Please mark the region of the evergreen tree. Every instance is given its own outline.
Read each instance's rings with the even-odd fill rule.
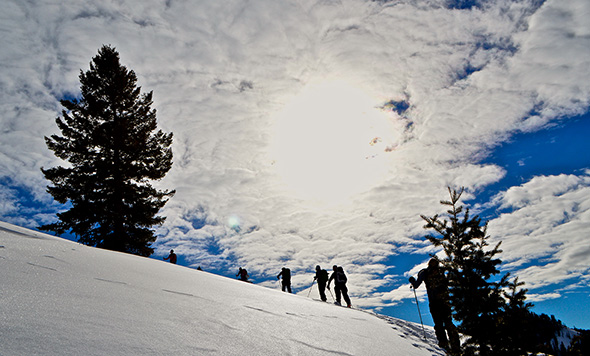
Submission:
[[[465,355],[518,355],[517,346],[510,344],[511,339],[506,333],[507,315],[516,311],[520,312],[530,307],[528,304],[523,304],[524,292],[517,292],[515,288],[521,285],[517,281],[513,282],[514,292],[511,296],[512,300],[506,302],[504,288],[510,287],[507,274],[500,278],[496,277],[501,260],[495,256],[501,252],[499,242],[493,249],[488,246],[487,223],[483,223],[478,216],[471,217],[468,210],[458,205],[463,189],[458,192],[449,188],[450,201],[441,201],[441,204],[449,207],[448,214],[449,221],[438,216],[431,217],[421,216],[426,222],[425,228],[436,230],[437,236],[431,234],[425,237],[434,245],[443,249],[447,257],[442,261],[449,280],[450,300],[453,311],[453,316],[459,323],[458,330],[466,336],[461,353]],[[490,281],[493,276],[497,281]]]
[[[80,72],[81,98],[60,101],[65,110],[55,121],[63,136],[45,137],[48,148],[58,157],[70,163],[67,167],[58,166],[41,171],[52,184],[47,190],[61,204],[69,203],[69,210],[57,214],[58,222],[42,226],[41,229],[61,234],[67,232],[75,234],[82,243],[103,248],[146,256],[152,255],[153,250],[150,246],[156,239],[151,227],[163,224],[165,217],[156,215],[175,191],[154,189],[150,181],[162,179],[172,166],[172,133],[167,134],[157,129],[156,110],[152,108],[152,92],[141,94],[135,73],[120,64],[119,54],[113,47],[103,46],[92,60],[89,71]]]
[[[579,356],[590,355],[590,330],[575,329],[578,333],[574,339],[570,348],[567,353],[563,354],[569,356]]]
[[[503,309],[499,312],[500,317],[498,321],[498,325],[501,331],[498,335],[498,339],[496,343],[498,354],[505,355],[525,355],[530,351],[541,351],[539,345],[553,337],[552,335],[547,335],[544,339],[539,336],[538,330],[539,324],[534,321],[535,314],[528,310],[534,305],[526,302],[526,295],[527,289],[519,288],[523,286],[525,282],[519,282],[517,277],[515,280],[507,284],[507,288],[502,292],[506,301]],[[506,280],[510,274],[505,274],[504,279]]]

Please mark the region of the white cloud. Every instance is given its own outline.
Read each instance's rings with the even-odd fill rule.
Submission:
[[[587,242],[587,237],[590,230],[590,177],[587,172],[581,175],[566,175],[537,177],[519,187],[513,187],[495,198],[496,203],[502,208],[510,211],[489,222],[489,231],[491,236],[502,241],[504,268],[515,271],[519,278],[527,283],[527,288],[532,289],[548,286],[557,286],[560,282],[578,283],[587,277],[590,271],[590,249]]]
[[[417,2],[319,1],[180,2],[176,1],[64,2],[46,1],[20,2],[4,0],[0,24],[3,28],[0,84],[1,172],[18,186],[34,192],[37,199],[48,201],[39,167],[59,164],[44,145],[43,137],[56,131],[54,119],[59,113],[59,97],[78,94],[78,76],[102,44],[111,44],[119,50],[122,63],[135,71],[144,90],[152,90],[161,128],[174,133],[175,166],[160,185],[178,192],[162,213],[168,217],[158,251],[176,248],[192,263],[222,266],[234,258],[257,274],[273,275],[286,259],[294,271],[309,271],[316,263],[349,265],[358,294],[365,294],[388,282],[375,277],[383,273],[384,261],[398,250],[409,252],[430,249],[413,238],[424,234],[419,213],[430,213],[448,185],[481,188],[502,178],[505,173],[500,167],[479,164],[489,150],[519,130],[534,130],[564,115],[579,113],[588,108],[590,67],[588,63],[588,3],[582,0],[564,2],[546,1],[538,10],[536,1],[496,1],[474,10],[450,10],[437,0]],[[403,113],[388,113],[383,118],[396,132],[382,132],[389,140],[375,156],[388,170],[370,189],[336,206],[295,197],[283,183],[271,147],[274,125],[280,112],[313,82],[344,80],[375,101],[368,112],[390,100],[406,100],[411,106]],[[555,271],[567,271],[583,259],[564,252],[556,255],[564,266],[555,266]],[[240,230],[226,223],[231,216],[240,219]],[[539,229],[558,230],[543,220]],[[533,108],[539,112],[534,118],[526,119]],[[6,207],[17,204],[7,195]],[[539,249],[538,257],[554,250]]]
[[[559,293],[555,293],[537,294],[528,293],[527,296],[527,300],[533,302],[538,302],[548,300],[561,298],[563,296]]]

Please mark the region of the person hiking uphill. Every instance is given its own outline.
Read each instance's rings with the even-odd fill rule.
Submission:
[[[285,292],[286,290],[290,293],[292,293],[291,288],[291,274],[290,269],[283,267],[280,273],[278,274],[277,279],[280,279],[282,275],[282,291]]]
[[[347,307],[351,308],[351,303],[350,299],[348,295],[348,290],[346,286],[347,278],[344,272],[342,267],[339,267],[335,265],[333,267],[333,272],[329,278],[327,288],[330,289],[330,284],[333,279],[334,281],[334,290],[336,294],[336,300],[335,304],[341,305],[341,294],[347,304]]]
[[[174,250],[170,250],[170,253],[168,257],[164,257],[163,260],[170,260],[170,263],[175,264],[177,263],[177,256],[174,252]]]
[[[328,281],[329,277],[327,271],[322,269],[318,264],[316,267],[316,274],[314,278],[315,281],[317,281],[320,297],[322,301],[326,302],[327,300],[325,292],[326,285]]]
[[[454,324],[453,325],[449,300],[448,281],[443,271],[440,267],[437,259],[433,258],[428,262],[428,267],[419,271],[417,281],[414,277],[410,277],[409,281],[415,290],[424,282],[426,286],[429,303],[429,307],[434,323],[434,327],[439,346],[447,351],[458,352],[460,345],[459,336]]]
[[[235,276],[239,276],[241,281],[249,282],[248,280],[249,276],[246,269],[244,269],[240,267],[237,275]]]

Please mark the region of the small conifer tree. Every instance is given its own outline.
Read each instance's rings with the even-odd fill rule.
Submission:
[[[449,280],[450,300],[453,311],[453,316],[459,323],[459,332],[466,336],[461,348],[461,355],[518,355],[518,353],[511,353],[516,347],[510,343],[511,339],[506,335],[505,324],[508,320],[507,315],[520,312],[529,308],[530,304],[524,304],[525,292],[516,290],[521,284],[517,281],[509,283],[509,273],[494,281],[490,280],[500,273],[498,267],[502,261],[495,256],[501,252],[499,243],[492,248],[488,246],[487,223],[483,223],[478,216],[471,217],[468,210],[458,204],[464,189],[458,191],[449,189],[450,200],[440,202],[449,208],[447,212],[449,220],[442,219],[437,215],[431,217],[421,216],[426,222],[425,228],[435,230],[437,235],[431,234],[425,237],[434,245],[443,249],[446,255],[442,262]],[[505,288],[513,288],[507,302]]]
[[[62,136],[54,135],[45,138],[48,147],[56,156],[70,163],[65,167],[60,166],[41,170],[46,178],[52,182],[47,191],[61,204],[69,203],[69,210],[57,214],[58,222],[39,227],[59,234],[70,232],[76,235],[80,242],[93,246],[147,256],[153,253],[151,244],[156,238],[150,227],[162,224],[166,218],[156,215],[175,191],[156,190],[150,181],[162,179],[172,166],[172,133],[167,134],[157,129],[156,111],[152,108],[152,92],[141,94],[135,73],[119,63],[119,54],[113,47],[103,46],[90,64],[90,70],[80,73],[81,99],[61,100],[65,109],[56,121]]]
[[[511,282],[507,284],[507,288],[502,292],[506,302],[503,309],[500,313],[500,317],[498,323],[501,332],[497,333],[498,339],[496,343],[498,346],[497,351],[499,355],[526,355],[530,352],[535,351],[540,351],[538,345],[542,344],[544,340],[537,336],[537,331],[539,324],[534,322],[535,315],[529,309],[534,305],[526,302],[526,297],[527,289],[521,288],[525,282],[519,282],[517,277]],[[509,274],[505,274],[504,281],[508,278]]]

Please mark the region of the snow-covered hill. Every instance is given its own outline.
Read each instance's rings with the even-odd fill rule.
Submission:
[[[0,222],[0,355],[289,355],[445,355],[436,345],[432,329],[427,327],[428,342],[423,340],[421,325],[358,310],[345,308],[152,259],[98,249]]]

